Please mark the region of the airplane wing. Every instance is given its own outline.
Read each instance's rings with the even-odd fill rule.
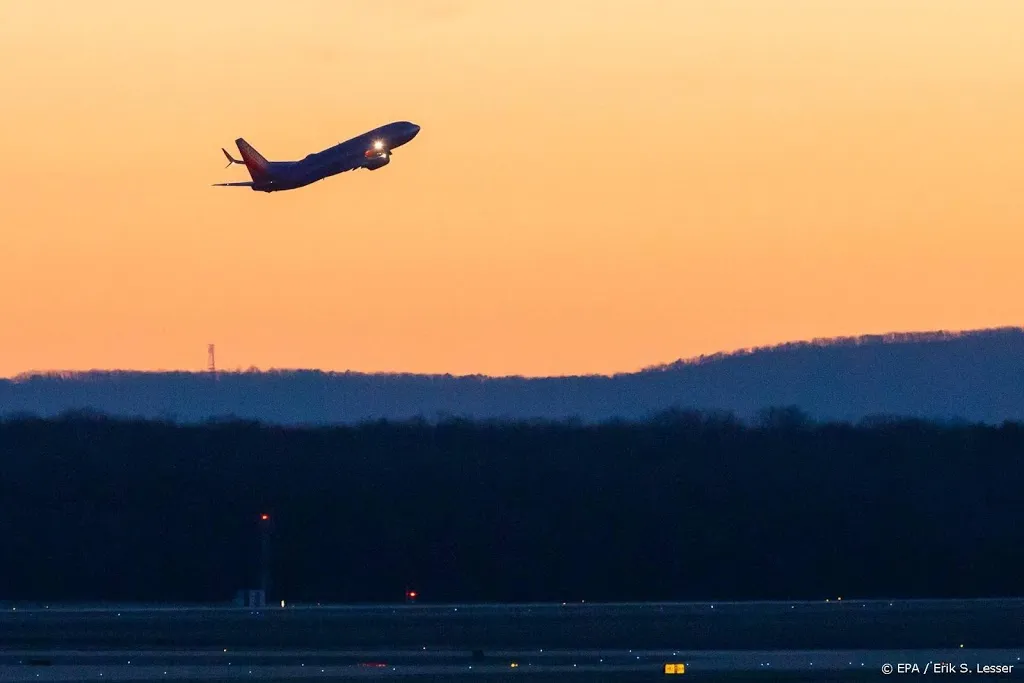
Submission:
[[[379,142],[372,145],[368,148],[363,144],[356,145],[351,141],[347,143],[342,143],[346,148],[340,170],[335,172],[342,173],[364,168],[370,168],[379,167],[379,163],[375,166],[367,166],[383,158],[385,164],[390,160],[391,150]]]
[[[236,182],[220,183],[212,184],[212,186],[237,186],[250,187],[254,185],[254,181],[246,181],[244,182]]]
[[[359,169],[365,167],[365,162],[368,157],[364,155],[363,149],[359,148],[358,150],[349,151],[345,156],[340,169],[339,173],[347,172]]]

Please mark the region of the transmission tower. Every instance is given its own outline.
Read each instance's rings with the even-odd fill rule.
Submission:
[[[212,344],[208,344],[208,371],[216,378],[215,351],[215,345],[211,343]]]

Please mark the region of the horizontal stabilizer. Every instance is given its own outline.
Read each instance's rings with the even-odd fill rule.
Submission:
[[[237,182],[219,183],[211,184],[214,186],[233,186],[252,187],[255,183],[252,181],[245,181],[243,182]]]
[[[222,148],[222,151],[228,160],[228,164],[225,168],[233,164],[240,164],[244,165],[244,162],[240,160],[234,159],[226,149]]]

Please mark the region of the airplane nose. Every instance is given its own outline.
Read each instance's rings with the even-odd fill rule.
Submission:
[[[410,134],[413,136],[417,135],[420,131],[420,125],[410,123]]]

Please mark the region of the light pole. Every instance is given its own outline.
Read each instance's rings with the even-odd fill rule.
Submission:
[[[270,545],[271,523],[270,515],[266,513],[260,514],[261,540],[261,589],[263,593],[264,601],[269,601],[270,573]]]

